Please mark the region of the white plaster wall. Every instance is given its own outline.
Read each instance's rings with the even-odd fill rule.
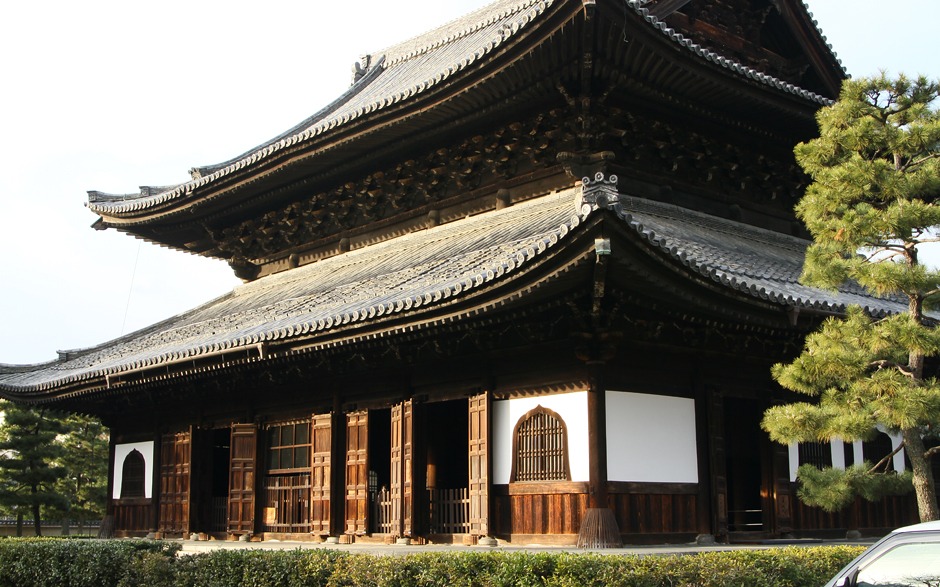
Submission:
[[[607,427],[608,479],[612,481],[645,482],[698,483],[698,476],[694,399],[625,392],[607,391],[606,396]]]
[[[148,441],[146,442],[119,444],[115,445],[113,475],[113,488],[112,499],[119,499],[121,494],[122,484],[122,471],[125,458],[134,450],[140,452],[144,459],[145,463],[145,482],[144,486],[145,498],[152,498],[152,492],[153,469],[154,459],[154,441]]]
[[[833,468],[844,470],[848,466],[845,459],[845,442],[839,437],[833,437],[830,442],[830,446]],[[791,443],[788,445],[789,463],[789,477],[791,482],[797,481],[797,469],[802,463],[799,462],[799,443]],[[851,443],[853,458],[853,464],[861,464],[863,460],[862,441],[855,441]]]
[[[492,421],[493,433],[493,484],[508,484],[511,478],[512,456],[512,435],[515,425],[524,414],[540,405],[557,413],[564,421],[567,429],[569,464],[572,481],[589,481],[589,473],[587,392],[578,392],[498,401],[494,401]]]

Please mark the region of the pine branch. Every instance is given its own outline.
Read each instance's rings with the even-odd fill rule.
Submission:
[[[934,152],[926,155],[918,159],[914,159],[910,161],[906,164],[901,167],[899,171],[906,171],[910,168],[921,164],[927,161],[934,159],[940,158],[940,152]]]
[[[889,454],[882,459],[870,469],[869,469],[868,473],[871,474],[877,473],[879,468],[883,465],[885,466],[885,472],[887,472],[887,465],[893,457],[901,451],[904,446],[903,442]]]
[[[879,370],[888,369],[895,369],[900,373],[906,377],[913,380],[916,379],[913,371],[908,370],[905,366],[895,362],[882,359],[869,362],[869,366]]]

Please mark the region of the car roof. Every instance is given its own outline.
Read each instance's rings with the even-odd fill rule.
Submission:
[[[893,534],[908,532],[940,531],[940,521],[931,521],[895,529],[892,533]]]

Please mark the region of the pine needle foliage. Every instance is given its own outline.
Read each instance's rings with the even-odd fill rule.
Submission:
[[[907,305],[907,312],[877,317],[859,307],[849,308],[845,317],[827,319],[818,331],[808,336],[802,354],[791,363],[774,365],[772,375],[783,387],[808,396],[814,400],[775,407],[766,412],[762,425],[774,441],[783,443],[870,439],[880,430],[900,433],[912,472],[898,475],[880,464],[822,471],[812,466],[799,468],[800,499],[831,511],[841,509],[859,496],[872,500],[914,487],[922,521],[940,519],[928,451],[923,442],[940,431],[940,381],[924,367],[928,358],[940,356],[940,330],[934,309],[940,308],[940,271],[920,260],[925,248],[940,241],[940,114],[937,109],[940,84],[925,78],[880,77],[845,81],[838,101],[817,113],[820,137],[795,147],[796,160],[813,180],[795,210],[814,238],[806,254],[801,283],[832,290],[853,283],[877,296],[894,298]]]

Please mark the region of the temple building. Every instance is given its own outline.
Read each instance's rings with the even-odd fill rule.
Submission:
[[[879,316],[907,308],[850,286],[832,293],[798,283],[808,236],[792,210],[809,181],[794,161],[793,146],[816,134],[815,113],[836,98],[845,73],[801,0],[500,0],[437,29],[359,60],[350,87],[332,103],[277,137],[226,162],[194,169],[186,183],[123,195],[89,192],[97,228],[116,230],[187,253],[226,260],[244,282],[228,294],[140,331],[36,365],[0,366],[0,395],[11,400],[99,416],[112,432],[108,515],[115,535],[239,537],[474,543],[484,540],[588,545],[838,535],[849,529],[877,531],[917,519],[912,497],[891,498],[828,515],[796,500],[795,465],[805,462],[843,466],[891,453],[892,442],[787,446],[773,444],[759,426],[765,408],[795,398],[773,383],[770,365],[796,357],[807,334],[854,303]]]

